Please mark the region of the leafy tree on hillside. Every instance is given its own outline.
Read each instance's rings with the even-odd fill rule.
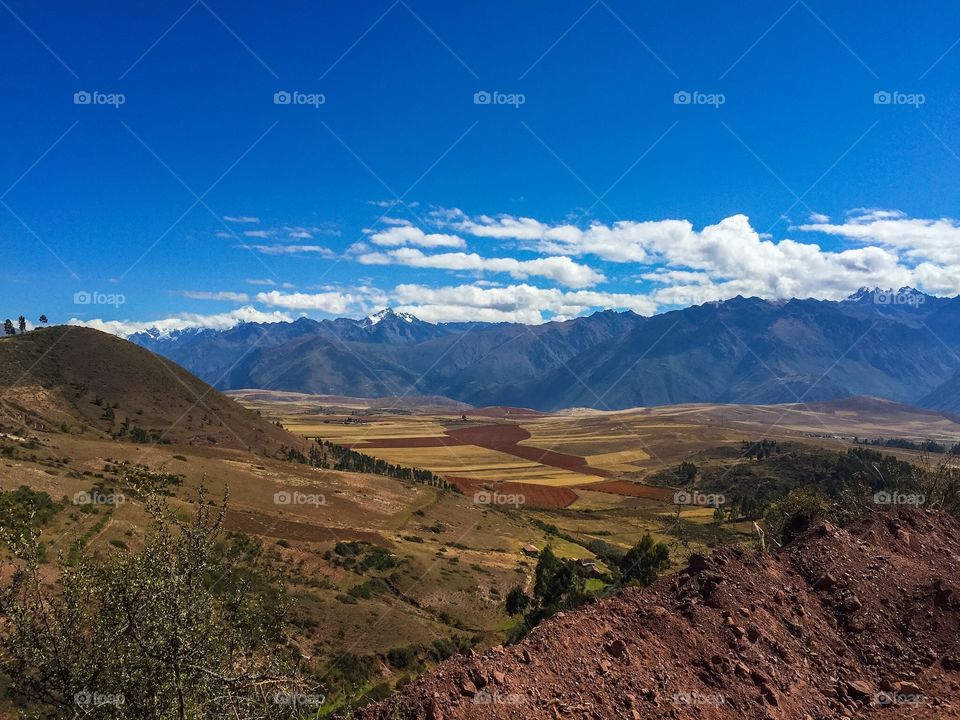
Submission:
[[[524,612],[530,603],[531,599],[524,591],[522,587],[518,585],[511,589],[506,598],[505,602],[507,613],[511,615],[515,615]]]
[[[281,586],[244,567],[243,560],[226,556],[217,543],[225,511],[209,506],[201,491],[194,520],[182,522],[164,505],[150,500],[151,529],[138,553],[124,550],[100,559],[84,555],[74,567],[62,563],[53,584],[37,559],[35,533],[6,538],[18,558],[9,581],[0,589],[0,613],[6,622],[0,641],[0,671],[6,678],[12,701],[36,718],[111,717],[120,720],[193,720],[301,718],[315,690],[306,685],[282,634],[282,618],[287,602]]]
[[[24,315],[20,315],[18,319],[18,323],[19,331],[22,334],[26,332],[26,319]]]
[[[16,333],[15,327],[11,319],[7,318],[4,323],[4,333],[7,335],[15,335]]]
[[[41,314],[39,318],[39,321],[41,325],[45,325],[49,322],[47,317],[45,314]]]
[[[636,545],[623,556],[620,563],[621,580],[624,584],[633,583],[643,586],[649,585],[657,578],[659,574],[670,567],[669,550],[665,543],[654,542],[651,535],[647,532]]]

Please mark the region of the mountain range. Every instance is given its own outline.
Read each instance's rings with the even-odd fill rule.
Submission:
[[[367,318],[241,324],[228,330],[188,330],[165,334],[143,331],[127,338],[177,363],[220,390],[253,388],[368,397],[435,394],[473,405],[511,405],[547,410],[576,407],[607,409],[694,402],[771,403],[826,400],[864,394],[940,410],[960,412],[960,298],[937,298],[906,287],[894,292],[864,288],[842,301],[803,299],[777,301],[740,297],[645,317],[631,312],[602,311],[589,316],[531,326],[512,323],[430,323],[388,308]]]

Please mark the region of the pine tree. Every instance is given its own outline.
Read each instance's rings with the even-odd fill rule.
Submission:
[[[26,332],[26,320],[24,316],[20,315],[18,319],[19,332],[22,334]]]
[[[12,320],[8,318],[4,323],[4,331],[6,335],[15,335],[16,331],[14,326]]]

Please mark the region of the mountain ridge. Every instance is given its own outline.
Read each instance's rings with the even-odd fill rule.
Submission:
[[[161,340],[139,332],[128,339],[170,358],[219,389],[255,388],[365,397],[411,394],[440,395],[475,406],[520,405],[544,411],[580,406],[608,409],[687,402],[771,403],[826,400],[858,395],[872,396],[959,412],[960,408],[960,298],[938,298],[905,287],[897,291],[863,288],[843,301],[803,299],[773,301],[741,296],[646,317],[630,312],[600,311],[588,316],[530,326],[513,323],[431,323],[388,309],[376,314],[377,322],[344,318],[263,324],[245,323],[228,330],[183,334]]]

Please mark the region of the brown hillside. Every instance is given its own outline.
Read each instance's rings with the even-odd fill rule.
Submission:
[[[960,718],[960,522],[944,515],[919,511],[898,517],[885,514],[847,530],[821,525],[771,557],[728,547],[707,559],[696,556],[688,569],[654,584],[549,620],[517,646],[493,648],[479,657],[452,659],[404,689],[397,697],[358,712],[359,720],[452,720],[585,718],[590,720],[674,718],[821,720],[840,718]]]
[[[228,447],[271,453],[283,445],[300,445],[303,441],[239,405],[172,362],[117,337],[88,328],[58,326],[0,339],[0,422],[8,432],[32,431],[81,433],[101,436],[117,435],[128,418],[128,429],[119,439],[130,439],[131,428],[141,428],[155,441]]]

